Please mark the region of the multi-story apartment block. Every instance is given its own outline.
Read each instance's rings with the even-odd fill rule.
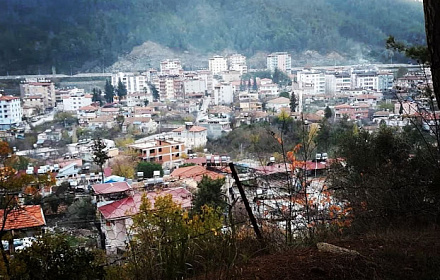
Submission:
[[[332,95],[338,93],[342,91],[351,89],[351,74],[346,72],[336,72],[334,73],[329,73],[325,75],[325,93],[328,95]]]
[[[292,62],[291,59],[291,55],[286,52],[277,52],[271,54],[267,56],[267,69],[273,72],[274,70],[278,68],[279,70],[289,74],[291,73],[291,66]]]
[[[77,112],[81,107],[87,106],[92,104],[92,95],[90,94],[85,94],[84,91],[78,91],[71,93],[68,95],[63,95],[62,98],[62,105],[63,111]]]
[[[213,75],[211,71],[207,70],[198,70],[197,73],[198,77],[205,82],[208,93],[212,93],[213,91]]]
[[[394,78],[394,77],[393,73],[389,72],[379,72],[378,75],[378,89],[379,91],[390,90],[393,88]]]
[[[323,72],[315,70],[302,70],[304,71],[299,71],[297,74],[297,79],[299,87],[299,89],[310,87],[312,88],[312,94],[319,95],[325,94],[326,84],[326,76]]]
[[[183,90],[185,94],[186,95],[196,93],[201,93],[204,95],[207,90],[207,86],[205,81],[201,79],[195,78],[194,79],[190,79],[186,80],[183,81]]]
[[[247,73],[248,67],[247,69],[246,61],[246,57],[240,54],[233,54],[228,57],[229,66],[229,70],[236,71],[237,71],[241,74],[240,75]]]
[[[175,100],[179,98],[183,97],[183,84],[182,77],[178,75],[161,75],[155,80],[155,84],[156,88],[159,92],[160,98],[160,100]]]
[[[22,120],[22,111],[20,98],[6,95],[0,95],[0,129],[4,130],[5,129],[9,129],[13,126],[19,125]]]
[[[140,158],[145,161],[161,163],[179,161],[182,155],[185,150],[185,146],[183,142],[176,141],[171,139],[159,138],[160,139],[146,141],[141,143],[132,144],[129,147],[138,153]]]
[[[112,75],[111,80],[111,84],[115,87],[117,87],[119,80],[125,85],[127,89],[127,93],[143,92],[147,90],[148,90],[148,79],[147,74],[130,73],[120,72]]]
[[[48,80],[41,79],[43,80],[31,81],[25,81],[20,84],[20,89],[21,99],[29,96],[39,96],[43,97],[44,109],[53,108],[56,106],[56,96],[54,83]]]
[[[371,107],[367,104],[361,103],[353,105],[345,104],[338,105],[334,107],[335,115],[335,119],[340,119],[346,116],[351,119],[353,120],[355,119],[359,119],[368,118],[369,107]]]
[[[233,102],[234,96],[234,92],[231,84],[229,83],[221,83],[217,85],[216,85],[214,89],[214,104],[217,105],[221,104],[222,105],[232,104]]]
[[[228,65],[227,60],[225,57],[221,56],[215,56],[209,59],[209,70],[213,73],[211,74],[216,75],[220,73],[228,70]]]
[[[160,66],[160,75],[181,75],[183,74],[183,70],[181,62],[179,59],[169,59],[161,61]]]
[[[371,90],[378,90],[379,86],[379,81],[378,76],[376,72],[365,72],[363,73],[354,73],[352,76],[352,88],[366,89]]]

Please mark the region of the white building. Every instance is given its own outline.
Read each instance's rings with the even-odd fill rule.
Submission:
[[[213,73],[211,74],[216,75],[220,73],[228,70],[228,66],[227,59],[222,56],[215,56],[209,59],[209,70]]]
[[[186,125],[173,130],[171,135],[173,139],[184,143],[187,150],[188,151],[198,147],[205,147],[207,142],[207,128],[193,125],[193,123],[189,122],[184,124]]]
[[[149,89],[148,83],[148,79],[147,75],[134,73],[123,72],[119,72],[119,73],[112,74],[111,80],[111,84],[116,88],[118,86],[119,80],[125,85],[127,89],[127,93],[142,92],[148,91]]]
[[[181,62],[179,59],[167,59],[160,62],[160,74],[163,75],[181,75],[183,74],[183,70]]]
[[[207,90],[207,82],[201,79],[191,79],[189,80],[184,80],[183,83],[183,89],[185,94],[197,93],[201,93],[205,94],[205,93]]]
[[[13,126],[19,125],[22,120],[22,110],[21,105],[20,98],[11,96],[1,95],[0,98],[0,129],[4,130],[5,129],[9,129]]]
[[[269,83],[269,84],[260,85],[259,89],[258,90],[262,98],[271,98],[278,96],[278,92],[279,90],[278,85],[273,83]]]
[[[323,72],[314,70],[302,70],[304,71],[299,71],[297,74],[297,79],[300,90],[301,89],[309,87],[312,87],[313,93],[313,94],[317,95],[321,95],[325,94],[326,86],[326,76]]]
[[[241,74],[240,75],[247,73],[248,67],[247,69],[246,61],[246,57],[240,54],[233,54],[228,57],[229,66],[229,70],[236,71],[237,71]]]
[[[325,93],[328,95],[333,95],[342,91],[351,89],[351,76],[349,73],[343,72],[337,72],[335,73],[326,74],[325,77]]]
[[[64,111],[77,112],[79,108],[93,104],[92,103],[92,95],[88,94],[74,94],[76,95],[67,96],[63,96],[62,103],[63,112]]]
[[[352,88],[366,89],[371,90],[378,90],[379,86],[379,79],[376,72],[367,72],[363,73],[356,73],[352,75]]]
[[[279,97],[268,101],[266,107],[266,108],[268,111],[279,112],[284,109],[289,110],[290,110],[290,99],[285,97]]]
[[[271,54],[267,56],[267,69],[273,72],[277,68],[281,71],[290,74],[291,72],[291,66],[292,62],[291,59],[291,55],[286,52],[277,52]]]
[[[216,85],[214,89],[214,104],[217,105],[223,105],[232,104],[233,102],[234,95],[233,94],[233,88],[231,84],[227,83],[221,83],[217,85]]]

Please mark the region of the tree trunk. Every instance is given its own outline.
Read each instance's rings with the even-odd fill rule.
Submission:
[[[430,55],[431,63],[431,68],[433,84],[433,88],[436,99],[438,106],[440,103],[440,0],[423,0],[424,7],[425,21],[425,27],[428,49]]]

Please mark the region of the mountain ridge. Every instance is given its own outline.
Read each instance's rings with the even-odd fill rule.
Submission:
[[[250,56],[260,52],[288,51],[297,54],[307,51],[315,51],[323,55],[336,52],[352,60],[361,54],[379,60],[387,60],[391,54],[384,49],[384,41],[388,34],[411,44],[425,44],[422,3],[405,0],[319,0],[313,1],[291,0],[245,0],[241,1],[225,0],[135,0],[131,1],[117,0],[108,1],[104,0],[0,0],[0,6],[5,7],[0,12],[0,68],[5,72],[35,72],[37,68],[48,72],[55,65],[57,72],[84,71],[108,67],[137,47],[150,40],[179,53],[187,52],[204,54],[219,53],[225,50],[232,50]]]

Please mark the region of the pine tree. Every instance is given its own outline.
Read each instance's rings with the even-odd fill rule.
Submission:
[[[332,110],[327,106],[324,111],[324,117],[327,119],[331,119],[331,118],[333,115]]]
[[[96,88],[93,88],[92,92],[93,94],[92,98],[92,102],[97,102],[101,100],[100,92],[101,91]]]
[[[107,103],[112,103],[114,98],[114,88],[110,82],[108,81],[110,80],[106,80],[105,91],[105,99]]]
[[[160,97],[160,95],[158,91],[154,85],[153,84],[149,84],[149,86],[151,90],[153,98],[154,101],[158,101]]]
[[[99,166],[102,174],[102,183],[104,183],[104,174],[103,167],[106,161],[110,158],[105,150],[107,147],[105,143],[102,139],[98,138],[96,139],[95,139],[92,146],[93,162]]]
[[[251,88],[255,91],[259,90],[258,89],[256,76],[254,76],[253,79],[253,88]]]
[[[291,112],[295,112],[296,106],[297,105],[296,102],[297,102],[295,93],[293,91],[290,97],[290,106]]]
[[[121,100],[127,95],[127,89],[125,85],[125,84],[122,83],[121,79],[119,79],[118,84],[116,91],[120,101]]]

